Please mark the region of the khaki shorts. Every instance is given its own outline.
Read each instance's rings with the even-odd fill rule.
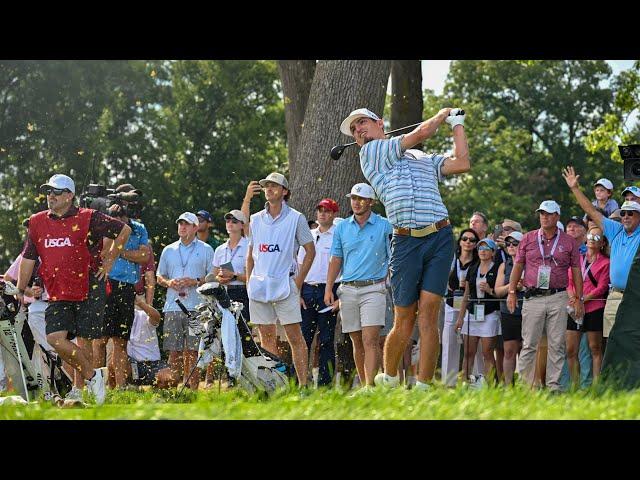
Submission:
[[[276,325],[277,320],[281,326],[302,322],[300,300],[299,292],[292,277],[289,278],[290,286],[290,295],[283,300],[276,302],[265,303],[249,299],[249,307],[251,323],[258,325]]]
[[[623,297],[623,293],[615,291],[613,291],[608,295],[604,310],[603,327],[603,335],[606,339],[608,337],[615,322],[616,315],[621,301]]]
[[[361,331],[363,327],[376,326],[384,327],[385,323],[387,298],[387,289],[384,281],[376,284],[361,287],[357,287],[341,284],[337,291],[340,301],[340,305],[342,328],[343,333],[348,333],[357,331]]]

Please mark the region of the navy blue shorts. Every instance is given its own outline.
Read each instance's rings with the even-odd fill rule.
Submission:
[[[392,252],[390,266],[393,301],[396,306],[409,306],[418,301],[421,289],[443,297],[446,292],[448,279],[454,254],[454,240],[452,226],[447,226],[437,232],[422,238],[418,238],[409,236],[393,235],[391,246]]]

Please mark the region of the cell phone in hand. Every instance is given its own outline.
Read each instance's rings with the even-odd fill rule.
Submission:
[[[226,270],[233,272],[235,271],[231,262],[227,262],[227,263],[220,265],[219,269]]]
[[[498,224],[500,225],[496,225],[494,229],[494,239],[496,239],[503,234],[503,229],[502,225]]]

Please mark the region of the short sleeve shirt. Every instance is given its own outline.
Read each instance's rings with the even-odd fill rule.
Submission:
[[[118,257],[114,263],[113,267],[109,275],[110,279],[126,283],[136,284],[140,278],[140,264]],[[132,231],[123,250],[137,250],[142,246],[148,245],[148,234],[145,226],[141,223],[132,220],[128,223]]]
[[[627,281],[633,260],[637,252],[640,245],[640,226],[631,235],[627,235],[622,224],[609,219],[603,218],[604,235],[606,236],[610,244],[611,251],[610,258],[610,277],[611,283],[615,288],[623,290],[626,288]]]
[[[388,139],[372,140],[364,145],[360,152],[360,164],[363,173],[384,205],[389,222],[395,226],[414,228],[423,227],[448,217],[448,212],[442,200],[437,183],[443,179],[441,169],[446,157],[442,155],[430,154],[414,149],[402,150],[401,143],[403,136]]]
[[[244,274],[246,266],[246,258],[248,250],[248,241],[246,237],[241,237],[239,242],[234,249],[231,249],[228,241],[217,247],[214,254],[213,263],[214,268],[217,268],[227,263],[231,262],[235,274]],[[244,281],[235,280],[228,283],[232,285],[244,285]]]

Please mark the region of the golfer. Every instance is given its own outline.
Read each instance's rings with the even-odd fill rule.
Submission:
[[[461,110],[448,108],[443,109],[408,134],[386,139],[382,119],[365,107],[350,113],[340,126],[341,133],[352,136],[360,147],[360,162],[363,173],[384,205],[388,219],[393,226],[392,253],[390,263],[391,281],[395,311],[394,325],[386,340],[384,350],[384,373],[376,375],[376,385],[395,386],[399,385],[398,367],[414,327],[418,300],[419,306],[417,314],[421,345],[416,388],[426,390],[433,378],[439,351],[439,342],[437,321],[442,298],[447,289],[447,282],[454,251],[454,241],[447,210],[442,201],[437,184],[444,176],[467,172],[470,168],[467,140],[464,131],[464,117]],[[433,136],[443,122],[449,123],[453,130],[454,147],[452,155],[427,154],[411,148]]]

